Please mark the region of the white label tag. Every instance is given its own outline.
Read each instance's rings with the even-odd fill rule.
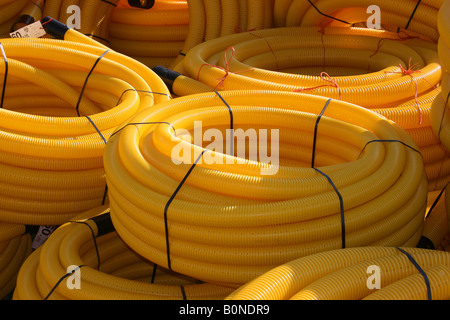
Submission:
[[[46,33],[40,21],[35,22],[15,31],[10,33],[11,38],[38,38],[44,36]]]
[[[41,246],[48,238],[56,228],[55,226],[40,226],[38,231],[36,235],[33,240],[32,245],[32,249],[34,249],[34,250]]]

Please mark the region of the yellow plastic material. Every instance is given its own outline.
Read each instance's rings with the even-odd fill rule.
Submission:
[[[31,239],[30,234],[25,232],[25,226],[16,224],[5,223],[1,222],[0,225],[0,299],[3,299],[13,292],[16,283],[17,275],[21,266],[25,260],[31,253]]]
[[[170,99],[170,93],[160,78],[151,70],[135,60],[112,50],[107,51],[101,44],[93,46],[92,39],[74,30],[69,30],[65,35],[73,40],[65,41],[50,39],[3,39],[2,44],[7,55],[8,71],[3,107],[0,111],[0,116],[3,120],[0,129],[0,148],[2,155],[0,162],[0,183],[3,187],[0,193],[0,213],[2,221],[21,224],[58,225],[79,213],[101,204],[105,195],[106,182],[102,159],[105,143],[114,130],[131,116],[140,110]],[[3,84],[5,64],[0,63],[1,84]]]
[[[438,201],[437,198],[441,193],[441,191],[433,191],[428,193],[427,208],[427,213],[425,219],[424,225],[423,236],[424,237],[433,244],[432,248],[438,248],[445,238],[449,233],[447,212],[446,207],[445,200],[445,196],[441,196]],[[433,209],[431,205],[435,205]]]
[[[180,52],[176,58],[168,67],[180,73],[184,73],[184,59],[186,54],[194,47],[206,41],[250,30],[254,30],[267,29],[273,27],[273,5],[272,0],[247,0],[243,1],[235,0],[219,0],[215,1],[203,0],[187,0],[189,15],[189,26],[187,35]]]
[[[438,20],[438,25],[440,34],[439,45],[439,56],[443,65],[444,74],[442,81],[442,92],[434,101],[431,108],[431,115],[430,113],[432,127],[435,134],[446,148],[448,153],[450,149],[450,73],[449,69],[450,65],[449,61],[450,35],[450,25],[448,19],[450,12],[450,1],[444,1],[439,11]]]
[[[188,34],[189,23],[190,19],[188,8],[188,2],[185,0],[179,1],[163,0],[155,1],[154,6],[150,9],[143,9],[130,7],[126,1],[119,1],[119,5],[114,9],[109,26],[109,38],[112,48],[129,56],[143,63],[150,68],[159,65],[168,67],[178,55],[182,48]]]
[[[413,140],[396,124],[369,110],[344,102],[311,95],[289,92],[248,90],[244,91],[222,91],[221,96],[232,110],[234,130],[242,129],[245,133],[252,128],[261,133],[260,143],[268,142],[271,147],[279,146],[279,167],[274,157],[270,165],[262,152],[257,159],[241,153],[244,147],[236,146],[234,156],[222,153],[230,143],[225,140],[223,148],[213,147],[194,134],[192,145],[184,130],[195,130],[194,121],[201,121],[203,129],[216,128],[226,137],[230,123],[230,112],[216,92],[181,97],[159,104],[157,109],[146,109],[135,115],[109,141],[105,149],[104,162],[108,186],[112,220],[119,235],[129,246],[147,259],[174,271],[208,282],[236,287],[275,266],[298,257],[343,246],[386,245],[416,246],[422,234],[428,188],[422,159]],[[315,125],[320,112],[329,103],[319,125],[314,165],[331,179],[342,197],[345,217],[345,233],[342,229],[340,198],[327,178],[311,167]],[[279,128],[279,142],[263,138],[264,130]],[[192,165],[203,150],[202,146],[213,151],[207,151],[192,170]],[[378,139],[398,142],[369,142]]]
[[[213,300],[222,299],[231,293],[232,289],[203,283],[197,283],[195,279],[171,272],[144,259],[133,251],[118,237],[116,232],[112,231],[103,235],[98,235],[99,226],[90,219],[107,214],[110,208],[106,205],[89,210],[83,213],[56,229],[42,246],[38,247],[23,264],[20,270],[13,296],[13,300],[166,300],[180,300],[184,298],[190,300]],[[75,280],[67,279],[57,285],[58,281],[78,266],[83,266],[78,269],[80,275],[79,282],[81,286],[77,289],[68,287],[67,282],[74,284]]]
[[[441,189],[450,178],[450,156],[446,154],[442,144],[432,132],[430,116],[432,103],[441,91],[442,72],[436,44],[415,37],[407,38],[402,34],[362,28],[344,28],[293,27],[261,30],[231,35],[205,42],[191,49],[184,60],[185,73],[173,81],[172,91],[178,96],[208,91],[238,90],[242,88],[268,90],[294,91],[339,99],[370,109],[394,121],[407,131],[414,139],[423,153],[431,191]],[[316,74],[295,74],[284,71],[288,68],[316,65],[319,70]],[[336,76],[330,71],[329,67],[354,68],[367,71],[361,73]]]
[[[437,0],[421,1],[418,7],[416,1],[364,0],[347,0],[343,1],[323,0],[317,0],[311,2],[315,5],[313,6],[310,1],[296,0],[276,0],[274,7],[274,19],[276,27],[295,26],[312,26],[327,25],[335,27],[346,27],[360,23],[367,27],[367,22],[373,13],[372,11],[368,12],[368,8],[375,5],[379,8],[381,16],[381,27],[386,30],[394,32],[401,31],[406,31],[411,34],[416,34],[425,36],[437,42],[438,35],[437,24],[436,26],[438,11],[445,0]]]
[[[379,300],[427,300],[429,296],[424,277],[408,257],[402,250],[409,254],[412,258],[424,272],[430,284],[430,294],[432,300],[448,300],[450,296],[450,252],[416,248],[372,247],[361,247],[327,251],[294,260],[273,269],[258,277],[234,291],[226,300]]]
[[[22,11],[28,6],[29,2],[28,0],[0,0],[0,13],[1,11],[0,20],[0,38],[8,38],[9,34],[12,30],[14,25],[17,21]]]
[[[77,31],[105,45],[110,45],[109,40],[109,27],[112,13],[120,0],[111,0],[107,1],[97,0],[86,1],[72,0],[46,0],[43,12],[43,17],[51,17],[67,25],[71,25]]]

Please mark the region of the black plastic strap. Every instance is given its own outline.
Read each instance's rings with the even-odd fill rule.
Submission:
[[[406,31],[408,29],[413,18],[421,2],[421,0],[418,0],[418,1],[409,19],[405,28]]]
[[[341,223],[341,233],[342,241],[341,239],[342,244],[342,248],[346,248],[345,226],[344,205],[342,196],[333,182],[330,177],[317,168],[313,168],[315,170],[325,177],[331,185],[335,191],[339,199],[340,203]]]
[[[101,1],[111,5],[115,7],[117,7],[117,4],[114,3],[106,0],[101,0]]]
[[[230,106],[229,105],[221,95],[218,91],[215,91],[216,94],[222,101],[227,107],[229,111],[230,119],[230,136],[231,134],[230,141],[230,155],[234,155],[234,133],[233,135],[234,129],[234,121],[233,112]]]
[[[172,270],[171,266],[170,253],[169,235],[168,228],[168,222],[167,218],[168,210],[170,205],[173,201],[179,191],[199,161],[207,150],[205,148],[195,161],[193,165],[192,165],[187,173],[181,181],[174,192],[169,199],[165,206],[164,211],[165,232],[166,242],[166,246],[168,265],[168,270]]]
[[[426,217],[430,216],[430,215],[438,203],[441,197],[445,191],[450,182],[448,182],[445,187],[441,190],[439,194],[431,206],[426,215]]]
[[[352,24],[348,22],[331,16],[323,13],[319,10],[315,4],[310,0],[307,1],[314,7],[314,8],[318,13],[324,16],[329,18],[346,24],[350,25]]]
[[[316,121],[314,132],[313,144],[312,157],[311,168],[314,168],[315,164],[316,145],[317,140],[317,136],[318,126],[321,119],[325,111],[332,99],[329,99],[326,103],[318,117]]]
[[[110,45],[110,43],[108,39],[98,36],[94,34],[84,34],[85,36],[95,38],[93,39],[97,39],[106,43],[109,45]]]
[[[184,301],[187,300],[187,299],[184,286],[182,285],[180,285],[181,293],[182,293],[182,297]]]
[[[127,127],[133,125],[143,125],[160,124],[166,124],[170,126],[174,131],[176,137],[176,130],[171,123],[162,121],[155,121],[153,122],[138,122],[128,123],[119,129],[112,133],[110,137],[111,137],[118,133]]]
[[[93,121],[89,116],[85,116],[89,121],[95,129],[105,144],[107,144],[107,141],[100,130],[98,128]]]
[[[69,221],[69,222],[81,224],[85,225],[90,229],[94,244],[94,246],[96,250],[97,259],[98,261],[97,270],[99,270],[100,264],[100,256],[97,244],[96,237],[96,236],[91,226],[85,221],[77,221],[73,220]]]
[[[376,142],[384,142],[393,143],[391,142],[399,143],[403,145],[416,152],[422,156],[421,152],[418,150],[399,140],[394,140],[396,139],[391,140],[387,140],[377,139],[376,140],[372,140],[366,143],[366,144],[363,149],[362,149],[358,158],[359,158],[369,144]]]
[[[156,276],[156,273],[158,265],[155,262],[154,264],[152,274],[151,280],[151,284],[153,284],[155,280]]]
[[[67,273],[62,276],[57,282],[51,290],[44,299],[44,300],[48,300],[48,299],[61,282],[66,278],[70,276],[76,271],[85,265],[81,265],[77,267],[79,268],[74,269],[71,273]]]
[[[396,247],[397,249],[405,255],[406,255],[409,260],[416,268],[423,277],[424,278],[427,289],[427,294],[428,300],[432,300],[431,292],[431,288],[430,283],[428,277],[424,271],[420,266],[410,254],[404,250],[398,247]]]
[[[2,91],[2,95],[0,103],[0,108],[3,108],[4,99],[5,95],[7,79],[8,75],[8,68],[9,70],[6,54],[4,50],[4,48],[1,42],[0,43],[0,49],[2,53],[3,59],[5,63],[5,72],[3,86]]]
[[[103,54],[98,57],[93,66],[89,72],[86,78],[79,97],[77,102],[76,109],[78,116],[80,116],[79,109],[80,103],[89,78],[94,70],[96,66],[99,62],[110,50],[111,49],[107,49]]]
[[[447,110],[447,106],[449,102],[450,96],[450,91],[449,94],[447,96],[444,107],[443,113],[441,119],[440,125],[438,133],[438,137],[440,138],[441,132],[442,130],[444,117]]]

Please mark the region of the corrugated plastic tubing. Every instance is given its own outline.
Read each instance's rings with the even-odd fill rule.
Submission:
[[[120,237],[132,248],[149,260],[169,269],[207,282],[236,287],[275,266],[301,256],[342,247],[373,245],[417,245],[422,233],[428,187],[422,159],[409,135],[397,125],[373,112],[349,103],[306,94],[275,91],[238,91],[201,94],[185,96],[161,103],[158,108],[141,111],[130,119],[129,123],[142,125],[126,125],[110,138],[105,150],[104,161],[108,186],[112,221]],[[172,130],[193,129],[193,121],[202,121],[203,127],[225,129],[230,127],[230,114],[221,97],[232,111],[234,129],[263,128],[279,128],[280,167],[237,156],[206,152],[201,161],[192,170],[192,165],[204,149],[174,135]],[[318,128],[317,146],[313,149],[315,122],[327,102],[327,108]],[[175,164],[181,158],[175,150],[181,146],[186,147],[183,153],[187,163]],[[374,140],[394,139],[404,143],[369,143]],[[341,198],[329,181],[311,165],[315,166],[332,180]],[[276,174],[267,174],[278,167]],[[341,219],[345,210],[345,224]]]
[[[13,300],[157,300],[211,300],[224,299],[233,289],[203,283],[199,283],[194,279],[168,271],[141,257],[128,247],[118,236],[110,222],[108,205],[104,205],[90,210],[76,217],[56,229],[42,246],[38,247],[23,264],[20,270],[13,296]],[[69,288],[63,279],[78,265],[80,274],[80,289]]]
[[[43,13],[43,18],[48,16],[67,24],[69,20],[71,23],[73,19],[78,17],[73,15],[77,13],[70,7],[74,5],[79,7],[80,18],[80,22],[79,26],[76,30],[83,34],[100,42],[105,45],[109,45],[109,27],[111,16],[119,0],[107,0],[109,1],[97,0],[84,1],[78,0],[46,0],[45,3]]]
[[[424,228],[422,236],[422,241],[426,240],[425,244],[426,244],[425,248],[429,248],[436,249],[443,242],[445,238],[449,233],[447,212],[446,208],[445,197],[441,195],[442,190],[440,191],[435,191],[429,192],[428,196],[427,205],[427,211],[424,223]]]
[[[434,101],[431,110],[431,121],[433,130],[447,150],[450,150],[450,104],[449,100],[450,96],[450,24],[448,20],[448,16],[450,13],[450,1],[445,1],[440,9],[438,17],[438,27],[440,34],[438,45],[438,50],[444,73],[442,83],[442,89],[441,93]]]
[[[445,200],[447,212],[448,224],[449,234],[450,232],[450,184],[448,185],[447,185],[445,193]]]
[[[0,299],[3,299],[13,292],[19,270],[22,264],[31,252],[31,238],[29,233],[27,233],[25,225],[13,224],[0,222]]]
[[[116,50],[129,56],[143,63],[150,68],[159,65],[168,67],[178,55],[182,48],[188,33],[189,15],[187,1],[156,0],[154,6],[149,9],[138,8],[129,6],[126,1],[120,1],[117,7],[114,9],[109,26],[110,38],[111,47]]]
[[[181,52],[171,64],[169,68],[181,73],[185,72],[183,61],[185,56],[189,50],[199,44],[209,40],[249,30],[255,30],[273,28],[273,0],[222,0],[218,1],[198,0],[187,0],[189,16],[189,24],[188,33],[183,45]]]
[[[0,111],[2,122],[0,136],[2,157],[0,161],[0,213],[2,221],[21,224],[58,225],[77,214],[102,203],[106,188],[102,157],[106,141],[115,128],[139,110],[170,98],[168,89],[158,76],[139,62],[112,50],[106,52],[105,47],[75,30],[69,29],[65,34],[65,41],[54,39],[2,39],[1,43],[7,56],[8,70],[3,107]],[[0,66],[2,81],[6,69],[3,60]]]
[[[5,38],[9,37],[9,32],[10,34],[12,28],[17,21],[25,7],[27,7],[29,3],[29,0],[0,0],[0,13],[1,11],[0,20],[0,38]]]
[[[334,250],[320,253],[297,259],[277,267],[244,285],[229,296],[225,300],[371,300],[425,300],[429,299],[425,276],[429,282],[431,300],[448,300],[450,296],[450,253],[436,250],[416,248],[376,247],[362,247]],[[375,273],[373,267],[378,267],[380,284],[380,289],[370,288],[368,283],[373,284],[373,279],[368,278]],[[420,273],[419,268],[424,272],[424,276]],[[418,264],[417,268],[412,261]]]
[[[276,27],[305,26],[316,26],[323,25],[347,27],[359,23],[366,25],[367,21],[371,14],[367,13],[369,6],[377,5],[380,9],[381,17],[381,27],[386,30],[394,32],[400,31],[415,34],[423,35],[437,42],[439,35],[437,29],[437,19],[438,11],[444,0],[426,0],[422,1],[408,0],[393,1],[385,0],[347,0],[343,1],[323,0],[314,0],[310,1],[296,0],[276,0],[274,6],[274,23]]]
[[[385,116],[399,124],[412,135],[424,154],[427,174],[432,190],[442,188],[450,177],[450,159],[444,147],[434,133],[430,123],[430,109],[435,97],[439,95],[442,72],[435,43],[415,38],[405,39],[397,33],[359,28],[327,28],[323,29],[315,27],[293,27],[261,30],[231,35],[207,41],[191,49],[184,60],[186,73],[172,76],[170,85],[173,93],[178,96],[216,90],[263,89],[289,91],[296,91],[340,99],[368,108]],[[310,65],[321,66],[340,66],[344,68],[357,68],[363,72],[360,74],[347,76],[295,74],[283,72],[285,68]],[[350,49],[353,58],[348,60]],[[408,74],[410,64],[413,72]]]

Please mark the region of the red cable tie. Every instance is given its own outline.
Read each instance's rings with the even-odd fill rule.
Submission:
[[[384,72],[387,73],[400,73],[407,76],[409,75],[414,82],[416,87],[415,94],[415,101],[417,105],[419,113],[419,125],[421,125],[423,120],[423,112],[421,108],[420,104],[418,101],[418,85],[417,81],[413,76],[414,73],[419,73],[422,71],[420,70],[416,70],[412,69],[417,65],[411,65],[411,57],[409,61],[408,69],[405,69],[400,63],[399,67],[401,71],[399,72]]]
[[[221,79],[215,79],[219,81],[219,82],[214,89],[214,92],[219,86],[222,87],[226,79],[230,73],[238,74],[243,72],[252,71],[253,69],[231,72],[229,70],[229,61],[227,55],[228,50],[232,49],[232,55],[231,53],[230,60],[234,55],[235,51],[234,47],[229,47],[225,50],[224,54],[225,68],[220,66],[209,64],[202,64],[198,71],[197,77],[197,81],[199,80],[199,76],[201,69],[205,66],[209,66],[217,68],[225,72],[225,74]]]
[[[314,90],[323,87],[329,87],[329,86],[337,88],[339,91],[340,100],[342,100],[342,95],[341,90],[338,84],[335,79],[331,77],[328,73],[324,72],[321,72],[320,74],[320,78],[325,81],[332,83],[332,85],[322,85],[314,87],[298,89],[295,89],[294,92],[301,92],[305,91]],[[324,76],[328,77],[330,79],[325,79]]]

